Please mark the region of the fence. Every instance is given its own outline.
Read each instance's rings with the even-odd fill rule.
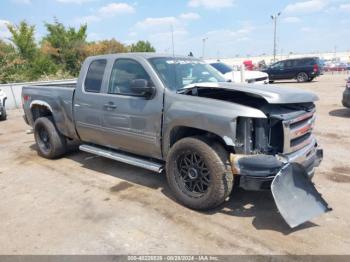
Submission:
[[[12,109],[19,108],[22,106],[21,95],[23,86],[40,85],[62,84],[71,83],[77,79],[70,79],[68,80],[62,80],[48,81],[32,82],[20,83],[2,84],[0,85],[0,89],[2,89],[6,94],[7,95],[6,106],[7,109]]]

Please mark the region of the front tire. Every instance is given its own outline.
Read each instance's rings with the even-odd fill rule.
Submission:
[[[59,133],[53,122],[52,118],[43,117],[39,118],[35,121],[34,128],[34,136],[37,144],[38,154],[43,157],[49,159],[55,159],[60,157],[64,155],[66,151],[66,140],[64,136]]]
[[[298,83],[301,83],[306,82],[310,79],[309,78],[308,74],[304,72],[300,72],[299,74],[298,72],[297,79]]]
[[[201,137],[185,138],[177,142],[171,149],[168,155],[166,167],[166,174],[169,185],[177,200],[184,205],[192,209],[199,210],[205,210],[213,208],[223,203],[230,194],[233,186],[233,175],[229,167],[228,152],[219,144]]]

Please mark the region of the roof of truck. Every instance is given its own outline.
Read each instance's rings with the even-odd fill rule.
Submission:
[[[155,58],[163,58],[161,57],[168,58],[172,58],[172,57],[180,59],[196,59],[196,58],[188,56],[184,56],[178,55],[173,56],[172,54],[165,54],[145,52],[141,52],[137,53],[123,53],[111,54],[88,57],[91,58],[95,59],[97,58],[101,58],[128,57],[141,57],[146,59]]]

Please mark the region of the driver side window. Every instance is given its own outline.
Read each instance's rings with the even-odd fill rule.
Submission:
[[[117,59],[114,64],[112,71],[110,80],[108,93],[111,94],[127,95],[132,96],[138,96],[139,94],[132,91],[130,87],[132,80],[142,79],[147,80],[150,84],[150,77],[142,66],[142,65],[135,61],[131,59]]]
[[[272,65],[273,70],[274,69],[283,69],[284,67],[284,63],[282,62],[278,62]]]

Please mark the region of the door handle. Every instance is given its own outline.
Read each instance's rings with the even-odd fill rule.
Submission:
[[[114,104],[112,103],[108,103],[103,106],[108,110],[113,110],[117,109],[117,106]]]

